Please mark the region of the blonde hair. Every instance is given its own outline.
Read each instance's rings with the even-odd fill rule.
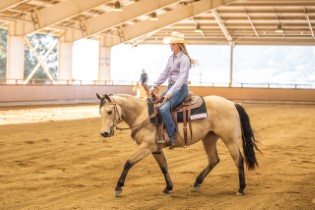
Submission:
[[[192,59],[189,55],[185,45],[184,43],[177,43],[179,46],[181,51],[182,49],[183,53],[187,55],[190,61],[190,66],[196,64],[196,60]]]

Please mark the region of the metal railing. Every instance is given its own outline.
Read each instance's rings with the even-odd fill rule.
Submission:
[[[32,79],[26,84],[24,84],[25,80],[19,79],[8,79],[0,78],[0,85],[134,85],[138,81],[108,80],[74,80],[76,79],[70,80],[60,80],[38,79]],[[209,87],[227,87],[250,88],[273,88],[296,89],[315,89],[315,84],[291,84],[269,83],[235,83],[229,84],[231,83],[217,82],[191,82],[188,84],[192,86]],[[153,84],[153,82],[149,82],[149,86]]]

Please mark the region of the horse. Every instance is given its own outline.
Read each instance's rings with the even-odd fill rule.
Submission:
[[[204,97],[207,110],[207,117],[203,119],[199,119],[191,123],[193,135],[188,134],[191,144],[194,144],[201,140],[208,159],[208,164],[197,177],[193,186],[193,190],[199,190],[200,186],[206,177],[219,162],[217,147],[218,140],[221,139],[226,146],[231,156],[238,171],[239,181],[239,188],[236,194],[241,195],[245,195],[244,190],[246,186],[244,168],[244,159],[248,170],[253,170],[259,165],[255,154],[255,150],[260,151],[257,146],[257,142],[251,125],[249,117],[242,105],[235,103],[222,97],[213,95]],[[156,143],[155,135],[156,125],[151,122],[148,110],[148,101],[137,97],[125,94],[103,95],[96,94],[100,101],[99,108],[101,119],[101,124],[100,135],[106,138],[113,136],[115,129],[123,129],[118,127],[118,124],[123,121],[127,124],[128,128],[125,129],[131,129],[132,137],[139,146],[134,153],[125,163],[123,170],[115,188],[115,197],[121,196],[123,186],[129,170],[137,163],[152,154],[159,166],[165,178],[166,186],[162,193],[169,194],[173,187],[172,181],[169,174],[167,162],[163,150],[164,147]],[[178,123],[178,127],[176,137],[176,147],[184,147],[185,143],[183,137],[183,123]],[[241,136],[244,156],[244,158],[238,146],[238,137]]]
[[[143,98],[144,99],[148,98],[148,93],[145,89],[140,83],[141,82],[137,82],[134,86],[133,88],[133,92],[136,92],[136,96],[139,98]]]

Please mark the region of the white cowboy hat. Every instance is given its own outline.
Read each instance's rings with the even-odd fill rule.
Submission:
[[[163,43],[165,44],[176,43],[184,43],[184,44],[188,43],[188,41],[184,39],[184,34],[179,32],[172,32],[170,37],[167,37],[163,39]]]

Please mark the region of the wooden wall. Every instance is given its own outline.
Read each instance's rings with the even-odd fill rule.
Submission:
[[[121,93],[136,95],[132,90],[132,86],[128,85],[55,85],[0,85],[0,102],[16,102],[39,101],[73,100],[89,100],[96,99],[95,94],[98,93],[100,94]],[[307,102],[315,102],[315,89],[291,89],[269,88],[240,88],[218,87],[197,87],[191,86],[190,89],[194,94],[203,96],[210,95],[218,95],[231,100],[251,100],[274,101],[284,101]]]

